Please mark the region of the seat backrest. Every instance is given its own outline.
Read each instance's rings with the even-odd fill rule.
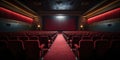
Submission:
[[[93,41],[97,40],[101,40],[102,36],[93,36],[92,39]]]
[[[45,48],[48,48],[48,40],[49,40],[48,36],[40,36],[39,38],[40,44],[45,44]]]
[[[103,35],[105,36],[102,36],[102,40],[111,40],[112,38],[112,36],[107,35]]]
[[[8,40],[7,34],[6,36],[0,36],[0,40]]]
[[[0,60],[8,60],[6,59],[14,60],[13,54],[11,52],[8,48],[7,43],[9,43],[5,40],[0,40]]]
[[[72,48],[75,48],[74,44],[75,46],[75,44],[79,44],[80,37],[78,36],[73,36],[72,39]]]
[[[107,40],[98,40],[94,41],[94,47],[97,55],[100,56],[104,56],[106,54],[110,47],[110,42]]]
[[[16,53],[21,52],[21,50],[24,50],[24,46],[23,41],[19,40],[12,40],[8,41],[8,47],[13,53],[18,54]]]
[[[40,57],[40,50],[39,46],[40,44],[38,40],[26,40],[25,42],[24,40],[24,45],[27,57],[28,60],[38,60]]]
[[[18,37],[16,36],[10,36],[9,35],[8,40],[18,40]]]
[[[79,52],[79,56],[81,60],[88,59],[89,59],[92,54],[94,48],[93,44],[93,40],[80,40],[79,45],[80,47]]]
[[[111,40],[111,44],[112,42],[111,47],[111,48],[116,49],[120,49],[120,40]]]
[[[5,40],[0,40],[0,49],[7,48],[7,41]]]
[[[91,36],[82,36],[82,39],[80,40],[91,40],[92,39]]]
[[[15,58],[15,59],[20,60],[25,60],[25,55],[23,42],[20,40],[9,40],[8,43],[8,47],[12,53]]]
[[[111,40],[111,46],[110,50],[108,54],[108,57],[111,57],[111,60],[113,58],[117,60],[118,59],[120,59],[120,40]]]
[[[80,40],[79,45],[80,43],[80,48],[93,48],[94,44],[93,46],[93,40]]]
[[[120,36],[118,35],[114,35],[114,37],[113,35],[111,39],[114,40],[120,40]]]
[[[37,36],[29,36],[29,38],[28,36],[29,40],[39,40],[39,37]]]
[[[28,40],[28,37],[26,36],[18,36],[18,40],[22,40],[25,41],[23,40]]]

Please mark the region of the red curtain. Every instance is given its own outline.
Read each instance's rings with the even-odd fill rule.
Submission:
[[[42,26],[44,26],[44,30],[76,30],[76,25],[77,27],[76,23],[77,25],[76,21],[78,21],[74,18],[72,18],[64,20],[58,20],[50,18],[45,18],[47,19],[43,20],[44,21],[44,25]]]

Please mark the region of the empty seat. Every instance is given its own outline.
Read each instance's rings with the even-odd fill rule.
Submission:
[[[96,40],[94,43],[95,52],[96,56],[94,56],[98,59],[103,59],[105,56],[110,47],[110,44],[108,40]]]
[[[102,40],[111,40],[112,38],[112,36],[107,35],[105,36],[106,35],[102,36]]]
[[[49,40],[48,36],[40,36],[39,39],[40,43],[45,45],[44,49],[45,48],[49,48],[48,44],[49,46]]]
[[[0,40],[0,48],[7,48],[7,41],[5,40]]]
[[[91,36],[82,36],[81,40],[91,40],[92,39]]]
[[[8,40],[7,34],[6,36],[0,36],[0,40]]]
[[[93,41],[97,40],[101,40],[101,36],[93,36],[92,39]]]
[[[54,34],[53,36],[51,36],[52,43],[54,41],[57,35],[58,34]]]
[[[93,44],[93,40],[80,40],[80,41],[79,45],[80,43],[79,47],[80,45],[79,52],[79,56],[80,60],[89,60],[91,58],[93,51],[94,47]]]
[[[18,40],[18,37],[16,36],[10,36],[9,35],[8,40]]]
[[[111,47],[111,48],[118,49],[120,48],[120,40],[112,40],[111,44],[112,42]]]
[[[19,40],[12,40],[8,41],[8,47],[12,53],[15,59],[16,60],[25,60],[25,55],[23,42]]]
[[[9,60],[14,60],[13,57],[14,59],[12,52],[8,49],[7,45],[7,41],[3,40],[0,40],[0,60],[6,60],[11,59]]]
[[[39,37],[37,36],[29,36],[29,38],[28,36],[29,40],[39,40]]]
[[[107,54],[107,60],[110,59],[108,60],[112,59],[116,60],[120,60],[120,40],[111,40],[111,46]]]
[[[26,40],[25,42],[24,40],[24,45],[27,57],[27,60],[39,60],[41,56],[41,52],[40,54],[41,51],[40,48],[40,44],[38,40]]]
[[[75,44],[77,44],[78,46],[80,38],[79,36],[73,36],[72,39],[72,48],[75,48]]]
[[[18,40],[22,40],[25,41],[23,40],[28,40],[28,37],[26,36],[18,36]]]
[[[111,39],[114,40],[120,40],[120,36],[118,35],[114,35],[114,37],[113,35]]]

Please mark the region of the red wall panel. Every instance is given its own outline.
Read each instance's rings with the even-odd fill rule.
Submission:
[[[112,10],[99,15],[93,17],[88,19],[87,22],[89,24],[96,22],[97,22],[110,19],[119,18],[120,18],[120,8],[118,8],[113,10]]]
[[[0,7],[0,13],[2,17],[12,19],[21,21],[29,23],[32,23],[33,21],[33,19],[26,16],[20,14],[7,9],[2,7]]]
[[[65,30],[76,30],[77,28],[76,29],[77,25],[77,20],[74,18],[69,19],[60,21],[61,20],[58,20],[50,18],[45,18],[47,19],[43,20],[44,22],[44,26],[43,24],[44,30],[59,30],[57,31],[62,30],[62,31]]]

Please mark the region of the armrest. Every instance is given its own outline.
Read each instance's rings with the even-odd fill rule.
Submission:
[[[72,40],[68,40],[70,41],[71,44],[72,42]]]
[[[75,48],[78,48],[76,49],[80,48],[80,46],[76,44],[74,44]]]
[[[45,45],[46,44],[42,44],[38,47],[41,49],[43,49]]]
[[[50,41],[52,40],[48,40],[48,43],[52,42]]]

